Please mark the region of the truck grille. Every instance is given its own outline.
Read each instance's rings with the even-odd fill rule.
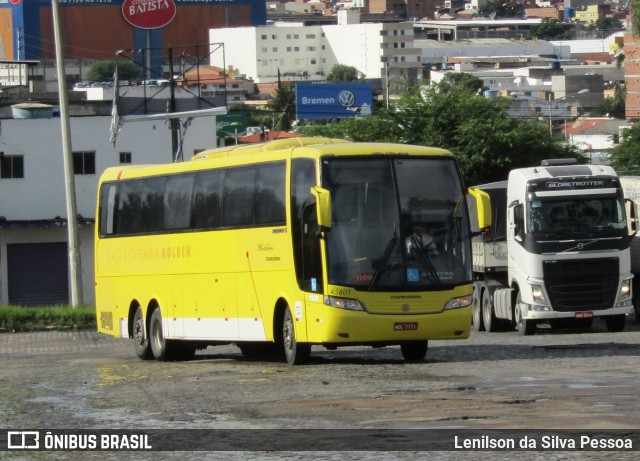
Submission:
[[[619,273],[619,262],[617,257],[609,258],[585,259],[566,261],[545,261],[543,265],[543,273],[548,296],[554,310],[560,311],[602,310],[612,308],[614,303],[618,287]]]

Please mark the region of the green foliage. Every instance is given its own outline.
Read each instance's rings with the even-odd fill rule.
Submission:
[[[492,15],[496,18],[520,18],[524,16],[524,8],[522,3],[516,0],[487,0],[479,10],[480,15],[484,16],[488,16]]]
[[[531,38],[545,39],[546,40],[570,38],[571,33],[569,28],[565,25],[557,20],[558,19],[543,18],[540,24],[531,26],[530,31]]]
[[[339,64],[335,64],[332,68],[326,78],[326,82],[352,82],[356,81],[360,79],[360,73],[355,67],[347,65]]]
[[[278,89],[274,97],[269,104],[270,109],[274,112],[275,120],[272,129],[279,131],[286,131],[290,129],[296,116],[296,98],[294,88],[290,86],[283,86]]]
[[[626,89],[620,86],[615,88],[614,97],[606,97],[603,102],[593,109],[593,114],[597,116],[608,116],[624,120],[625,116]]]
[[[92,66],[87,74],[88,79],[91,80],[100,82],[113,81],[113,77],[116,65],[116,61],[98,61]],[[117,67],[118,65],[118,78],[121,80],[130,80],[138,77],[140,73],[140,68],[130,61],[118,60]]]
[[[96,315],[94,306],[81,306],[74,308],[67,306],[20,307],[18,306],[0,306],[0,331],[32,331],[48,329],[61,329],[83,327],[96,327]]]
[[[623,23],[619,19],[608,17],[601,17],[594,22],[590,24],[585,27],[586,30],[602,30],[606,31],[615,30],[620,30],[624,29]]]
[[[483,80],[466,72],[447,72],[439,85],[441,89],[451,89],[454,87],[459,87],[464,88],[472,92],[477,93],[483,88]]]
[[[299,130],[305,134],[335,137],[357,141],[377,141],[398,142],[447,148],[455,154],[464,178],[467,184],[478,184],[506,179],[510,170],[519,167],[539,165],[542,159],[564,157],[581,158],[576,148],[565,144],[561,138],[551,138],[546,124],[511,118],[506,111],[510,101],[500,98],[485,98],[478,94],[475,84],[469,85],[470,80],[460,81],[452,78],[446,81],[403,94],[390,110],[377,110],[374,115],[360,119],[345,119],[325,127],[306,127]]]
[[[375,116],[371,116],[359,118],[351,118],[343,119],[337,122],[326,125],[320,125],[304,126],[298,127],[297,131],[306,136],[322,136],[340,139],[346,139],[355,142],[396,142],[403,140],[403,131],[400,125],[395,122],[395,116],[384,109],[380,109]]]
[[[621,142],[610,151],[610,158],[611,164],[618,174],[623,175],[640,175],[640,126],[634,126],[622,131]]]

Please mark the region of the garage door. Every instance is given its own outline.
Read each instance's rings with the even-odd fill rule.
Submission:
[[[34,306],[65,304],[69,303],[68,280],[68,254],[66,242],[47,243],[7,244],[8,289],[9,303],[13,305]]]

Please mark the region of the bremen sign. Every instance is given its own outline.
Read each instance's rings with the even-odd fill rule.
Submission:
[[[172,21],[176,13],[176,6],[173,0],[125,0],[122,6],[122,12],[125,19],[132,25],[139,28],[148,29],[154,29],[163,27]]]

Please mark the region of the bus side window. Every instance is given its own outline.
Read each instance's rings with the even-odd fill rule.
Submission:
[[[304,208],[302,223],[303,231],[302,240],[302,250],[303,290],[315,292],[321,291],[322,283],[322,264],[320,246],[320,229],[317,220],[317,210],[315,204],[311,204]]]
[[[316,186],[316,167],[314,159],[293,159],[291,166],[291,232],[293,247],[296,276],[300,290],[322,292],[323,288],[321,255],[320,250],[320,240],[317,230],[318,226],[317,222],[315,197],[311,193],[311,187]]]

